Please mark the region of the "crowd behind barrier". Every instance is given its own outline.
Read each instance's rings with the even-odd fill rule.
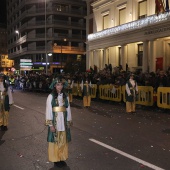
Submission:
[[[81,84],[87,80],[91,83],[92,88],[91,89],[91,97],[104,100],[108,100],[118,102],[125,102],[125,85],[131,72],[122,70],[121,66],[113,68],[110,63],[109,65],[105,65],[105,68],[102,70],[97,70],[94,65],[94,70],[92,67],[84,72],[80,72],[78,71],[74,73],[64,73],[47,75],[42,73],[33,73],[25,75],[11,75],[15,78],[13,89],[20,89],[24,91],[30,91],[37,92],[35,91],[46,92],[50,92],[49,86],[55,77],[60,76],[66,81],[70,80],[72,83],[72,92],[73,96],[82,96]],[[170,109],[170,66],[166,72],[159,70],[155,73],[151,72],[142,73],[142,71],[138,70],[133,73],[137,82],[139,91],[138,96],[136,96],[137,101],[136,102],[137,104],[147,106],[152,106],[156,104],[157,107],[163,108]],[[11,76],[7,76],[6,80],[10,82]]]

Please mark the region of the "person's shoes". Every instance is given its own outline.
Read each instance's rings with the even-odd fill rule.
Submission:
[[[63,166],[64,165],[60,162],[54,162],[54,167],[57,167],[62,168]]]
[[[4,131],[4,126],[2,124],[0,127],[1,132],[2,131]]]
[[[66,165],[68,164],[64,161],[60,161],[60,162],[63,166],[64,167],[68,166]]]
[[[7,126],[4,126],[3,129],[3,131],[7,131],[8,130]]]

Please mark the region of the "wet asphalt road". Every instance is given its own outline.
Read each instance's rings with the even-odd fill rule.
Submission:
[[[68,170],[137,170],[163,169],[170,170],[170,110],[161,110],[154,108],[143,107],[137,106],[137,114],[129,114],[125,113],[125,104],[121,103],[98,100],[92,100],[92,104],[90,108],[84,108],[82,104],[82,99],[78,97],[74,97],[71,107],[73,120],[73,125],[71,129],[72,137],[72,141],[69,145],[69,159],[66,161],[68,166],[61,169]],[[48,162],[47,151],[47,128],[44,124],[45,120],[45,103],[48,94],[17,91],[13,93],[15,103],[10,112],[9,129],[7,132],[0,132],[0,170],[45,170],[54,169],[52,163]]]

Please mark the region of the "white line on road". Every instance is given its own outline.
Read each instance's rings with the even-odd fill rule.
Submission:
[[[23,110],[25,109],[21,107],[16,105],[12,105],[22,110]]]
[[[111,150],[117,153],[126,157],[142,164],[155,170],[165,170],[161,168],[147,162],[133,156],[122,151],[112,147],[108,145],[94,139],[88,139],[91,141],[106,148]]]

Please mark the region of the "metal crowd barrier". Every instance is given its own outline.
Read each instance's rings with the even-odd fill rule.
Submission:
[[[163,108],[170,109],[170,87],[159,87],[157,91],[157,106]]]
[[[152,106],[153,104],[153,87],[149,86],[138,86],[138,95],[136,97],[136,104],[148,106]],[[125,86],[122,86],[123,100],[125,102],[126,102],[125,95]]]
[[[168,109],[170,109],[170,87],[158,87],[157,92],[158,93],[154,93],[154,91],[153,87],[149,86],[138,86],[138,93],[137,97],[136,104],[147,106],[153,106],[154,102],[156,102],[158,107]],[[99,98],[105,100],[115,101],[118,102],[122,101],[126,102],[125,95],[125,86],[122,86],[116,87],[113,85],[99,85]],[[73,89],[73,95],[78,96],[82,96],[81,87],[80,89],[80,84],[74,84]],[[97,89],[97,85],[95,84],[93,84],[91,90],[91,96],[92,98],[96,98]],[[154,100],[155,98],[156,96],[156,101]]]
[[[99,87],[99,91],[100,99],[115,101],[120,102],[122,98],[121,95],[121,86],[119,87],[114,87],[114,85],[100,85]]]
[[[82,96],[82,92],[81,87],[79,83],[74,83],[73,86],[72,91],[72,95],[76,96],[80,96],[81,97]],[[92,84],[91,87],[91,98],[96,98],[97,85],[96,84]]]

